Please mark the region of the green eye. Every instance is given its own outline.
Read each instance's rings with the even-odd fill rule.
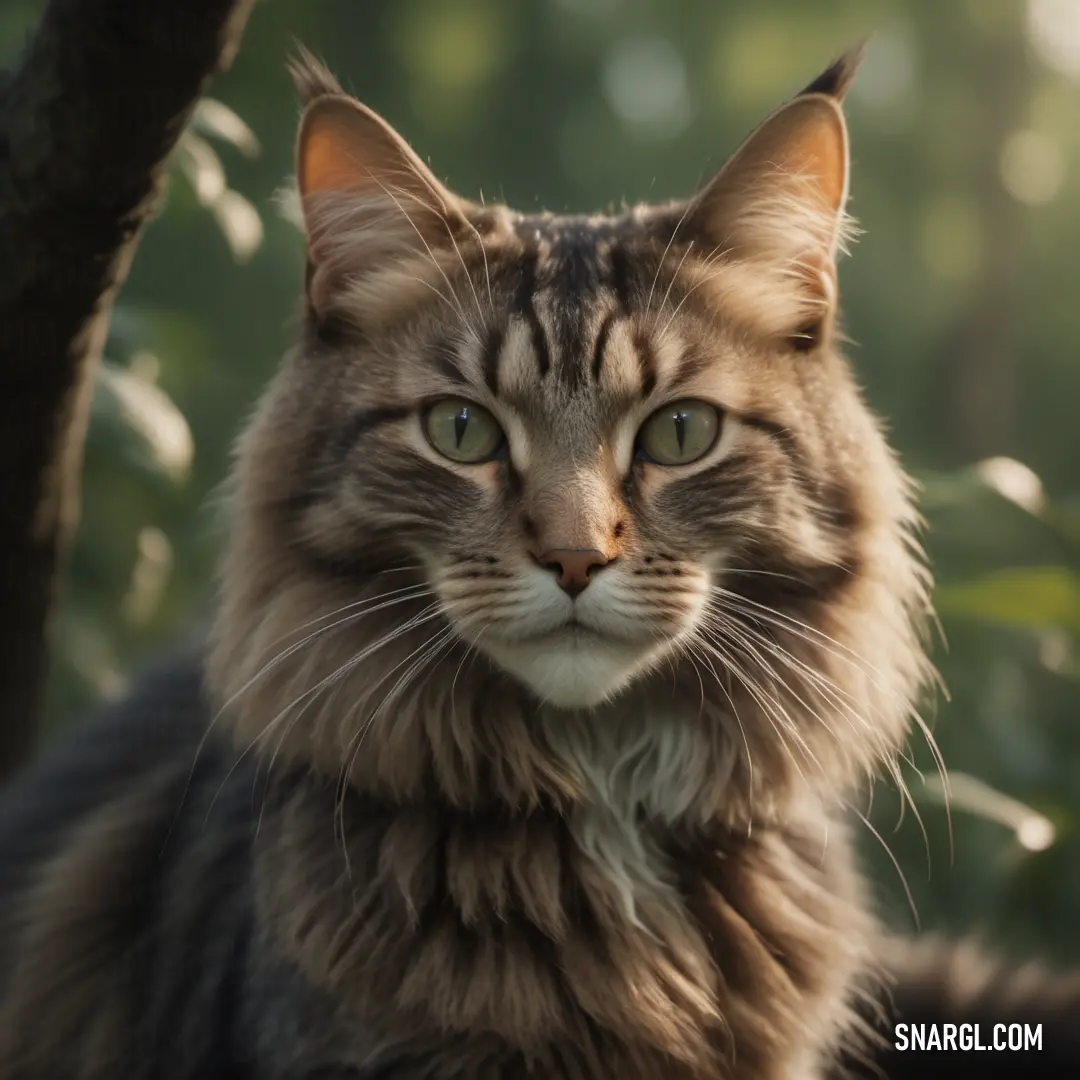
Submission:
[[[665,406],[652,415],[641,428],[638,438],[639,448],[647,459],[664,466],[677,466],[692,463],[706,454],[714,446],[720,426],[720,416],[716,408],[702,401],[684,400]]]
[[[447,398],[437,401],[428,411],[425,418],[425,430],[430,441],[436,450],[452,460],[465,463],[478,463],[491,458],[502,445],[504,440],[503,432],[491,414],[481,406],[459,398]]]

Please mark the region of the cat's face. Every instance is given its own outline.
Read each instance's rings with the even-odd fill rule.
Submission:
[[[308,232],[305,335],[247,437],[238,478],[246,508],[233,545],[224,626],[250,605],[293,613],[294,623],[347,609],[349,588],[364,599],[411,587],[393,634],[435,624],[435,640],[458,677],[470,653],[482,654],[542,702],[565,709],[595,708],[667,670],[684,690],[691,671],[705,698],[736,693],[788,728],[795,701],[811,697],[804,723],[821,725],[822,702],[858,692],[884,702],[891,696],[888,740],[899,730],[917,671],[911,614],[923,602],[924,580],[910,549],[906,485],[835,347],[836,291],[834,260],[845,227],[847,136],[839,101],[851,72],[840,65],[768,119],[709,184],[687,202],[590,217],[528,215],[476,206],[449,192],[385,123],[310,70],[297,173]],[[844,649],[858,658],[856,675],[842,670]],[[891,636],[898,658],[882,669]],[[248,612],[247,633],[265,633]]]
[[[454,630],[545,700],[564,706],[594,706],[661,661],[690,648],[715,613],[710,606],[716,584],[745,571],[820,577],[842,586],[832,568],[853,558],[844,531],[851,513],[841,489],[823,491],[820,506],[801,475],[811,454],[824,469],[829,450],[794,367],[807,361],[796,342],[729,305],[718,308],[716,291],[728,268],[709,264],[703,238],[681,240],[660,257],[679,220],[666,212],[613,220],[486,216],[485,265],[474,244],[429,279],[447,300],[424,298],[421,312],[401,311],[399,325],[374,348],[347,327],[340,330],[335,357],[317,361],[350,372],[323,425],[344,431],[365,416],[325,483],[310,531],[329,556],[343,558],[377,538],[420,562]]]
[[[393,385],[390,400],[403,414],[368,435],[343,483],[342,509],[356,512],[357,528],[378,519],[420,560],[454,629],[545,700],[569,707],[599,703],[689,639],[706,610],[712,577],[731,551],[734,503],[721,506],[709,494],[740,469],[732,457],[746,440],[721,356],[741,350],[733,335],[722,344],[690,310],[674,313],[685,286],[672,301],[666,276],[648,312],[648,289],[625,269],[641,226],[625,222],[626,240],[611,235],[610,223],[510,218],[502,243],[490,241],[488,273],[451,268],[442,287],[456,298],[383,357]],[[397,491],[372,483],[368,471],[391,467],[402,481]]]

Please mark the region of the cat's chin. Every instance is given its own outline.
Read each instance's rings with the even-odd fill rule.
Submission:
[[[609,639],[590,631],[576,627],[562,630],[539,639],[522,641],[485,640],[482,647],[498,665],[526,686],[545,703],[564,709],[596,707],[606,702],[650,666],[657,647]]]

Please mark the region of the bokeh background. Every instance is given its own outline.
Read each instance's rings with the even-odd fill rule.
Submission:
[[[925,740],[913,736],[907,773],[923,828],[882,783],[859,829],[883,908],[898,927],[913,925],[971,933],[1064,962],[1080,956],[1080,458],[1080,0],[739,0],[396,0],[392,5],[334,0],[262,0],[233,69],[216,83],[176,156],[166,203],[143,243],[117,309],[96,395],[86,459],[83,521],[60,616],[46,730],[53,736],[97,701],[120,695],[141,661],[209,610],[220,532],[217,493],[227,467],[230,445],[290,338],[302,268],[302,236],[274,196],[289,176],[297,106],[284,66],[296,36],[322,55],[350,89],[393,122],[453,187],[527,208],[577,209],[685,194],[719,165],[755,123],[857,37],[875,33],[850,101],[854,164],[852,209],[867,234],[840,268],[852,357],[873,407],[888,419],[894,442],[921,481],[943,633],[934,654],[949,692],[926,709],[951,775],[951,838],[940,779]],[[12,65],[41,7],[39,0],[5,0],[0,7],[0,67]]]

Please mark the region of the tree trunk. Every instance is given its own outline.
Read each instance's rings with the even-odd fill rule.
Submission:
[[[210,77],[231,61],[254,0],[51,0],[17,70],[0,88],[0,777],[10,772],[33,747],[47,669],[51,611],[77,516],[83,444],[94,375],[106,334],[112,302],[130,264],[140,233],[152,214],[169,155]]]

